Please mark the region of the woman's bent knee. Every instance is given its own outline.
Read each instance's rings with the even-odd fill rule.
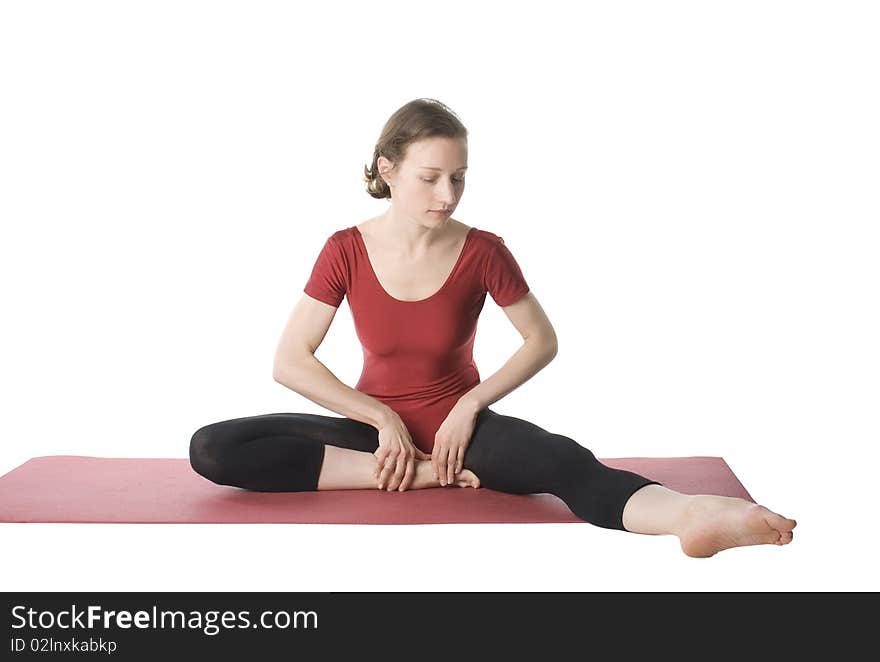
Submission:
[[[220,449],[220,445],[216,436],[211,434],[210,426],[206,426],[196,431],[191,439],[189,448],[190,464],[194,471],[207,479],[219,484],[224,484],[225,479]]]

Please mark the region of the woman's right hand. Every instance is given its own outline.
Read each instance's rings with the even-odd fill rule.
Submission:
[[[385,423],[378,430],[379,448],[374,452],[377,462],[374,474],[378,482],[378,489],[395,490],[403,491],[409,488],[415,476],[415,460],[430,460],[431,456],[426,454],[416,447],[412,441],[411,436],[405,424],[396,412],[392,412]]]

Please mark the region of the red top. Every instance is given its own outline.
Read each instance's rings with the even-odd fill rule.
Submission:
[[[360,230],[354,226],[336,232],[328,238],[318,257],[303,292],[336,308],[347,296],[357,335],[362,345],[364,364],[356,389],[385,403],[400,415],[417,447],[429,455],[434,445],[434,435],[459,397],[481,382],[472,354],[478,318],[488,292],[499,306],[508,306],[523,297],[530,289],[516,261],[500,236],[473,227],[469,230],[457,262],[441,288],[428,298],[414,301],[403,301],[390,296],[381,285],[372,267]]]

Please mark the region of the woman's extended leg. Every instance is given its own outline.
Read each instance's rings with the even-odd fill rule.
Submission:
[[[650,534],[672,533],[678,536],[683,551],[691,557],[711,557],[719,551],[733,547],[763,544],[785,545],[791,542],[796,521],[782,516],[761,505],[739,498],[714,495],[685,495],[658,485],[649,485],[634,494],[627,503],[623,515],[625,530]]]
[[[707,557],[729,547],[769,543],[781,545],[790,542],[796,522],[744,499],[711,495],[685,495],[669,489],[658,482],[628,471],[615,469],[600,463],[590,451],[570,438],[549,432],[523,419],[501,415],[487,408],[480,411],[463,465],[474,471],[485,487],[513,493],[552,493],[561,498],[578,517],[600,527],[650,534],[672,533],[679,537],[683,551],[690,556]]]
[[[471,469],[479,478],[483,487],[516,494],[551,493],[562,499],[575,515],[592,524],[605,528],[625,530],[622,521],[624,507],[632,494],[647,485],[660,483],[632,472],[612,468],[599,462],[591,451],[564,435],[552,433],[526,420],[501,414],[485,408],[478,413],[473,433],[464,458],[464,467]]]

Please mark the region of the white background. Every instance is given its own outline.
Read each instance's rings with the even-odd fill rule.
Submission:
[[[455,218],[504,237],[557,331],[561,347],[554,363],[492,407],[576,439],[600,457],[722,455],[757,502],[799,521],[792,544],[731,549],[705,560],[686,557],[674,536],[647,536],[576,524],[406,526],[1,524],[4,590],[581,590],[877,590],[875,516],[880,392],[878,227],[880,24],[873,2],[410,3],[153,2],[6,2],[0,9],[0,199],[3,293],[1,474],[36,456],[187,457],[191,433],[211,421],[282,411],[335,414],[272,381],[272,361],[279,335],[327,236],[383,211],[388,203],[367,196],[361,179],[383,124],[395,109],[419,96],[448,103],[470,130],[468,186]],[[516,350],[520,336],[489,297],[478,330],[475,358],[485,380]],[[358,379],[362,358],[346,301],[317,355],[349,386]]]

